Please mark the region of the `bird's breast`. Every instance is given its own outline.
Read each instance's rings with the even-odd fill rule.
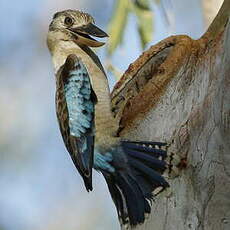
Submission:
[[[89,74],[90,82],[95,93],[97,97],[97,103],[95,106],[95,128],[96,132],[95,145],[110,145],[109,142],[114,142],[112,137],[114,136],[117,130],[118,125],[116,123],[111,111],[111,103],[109,87],[107,78],[103,70],[103,67],[98,64],[98,60],[95,60],[96,55],[89,55],[81,49],[72,49],[67,49],[64,53],[62,48],[54,54],[53,59],[56,73],[60,67],[64,64],[66,59],[69,55],[74,54],[82,61],[86,68]]]

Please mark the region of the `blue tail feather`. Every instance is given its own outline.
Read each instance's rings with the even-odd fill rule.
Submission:
[[[144,216],[145,210],[145,202],[143,198],[142,192],[137,182],[130,174],[121,174],[117,176],[117,180],[118,186],[123,189],[122,190],[124,197],[127,203],[127,208],[129,220],[131,224],[132,225],[136,225],[139,223],[143,223],[145,218]]]
[[[125,150],[125,151],[128,155],[128,160],[130,156],[132,158],[139,159],[141,161],[145,162],[146,166],[147,164],[150,168],[154,168],[157,171],[161,171],[161,172],[165,170],[166,168],[166,162],[161,160],[156,159],[154,156],[151,156],[139,151],[134,150],[130,149]]]
[[[106,180],[110,193],[115,204],[117,210],[118,216],[121,222],[124,224],[127,222],[128,214],[126,208],[125,202],[122,196],[122,191],[119,189],[117,184],[115,178],[110,175],[104,171],[103,174]]]
[[[166,145],[163,143],[161,143],[158,145],[159,142],[134,142],[126,141],[122,141],[122,144],[125,149],[127,149],[136,150],[144,153],[153,155],[157,158],[162,157],[162,159],[165,159],[167,156],[167,151],[160,149],[153,148],[156,146],[162,147]],[[148,146],[144,146],[142,145],[147,145],[146,143],[148,143],[148,145]],[[149,144],[150,143],[155,143],[153,144]],[[148,147],[150,146],[154,146],[152,147]]]
[[[163,142],[159,142],[145,141],[133,141],[123,140],[122,142],[130,143],[130,144],[145,145],[151,145],[152,147],[156,147],[156,146],[160,147],[167,146],[167,143]]]
[[[144,222],[146,213],[151,213],[151,208],[150,203],[154,197],[152,193],[156,188],[161,187],[161,191],[170,186],[169,185],[162,175],[168,166],[164,160],[167,156],[167,152],[161,148],[166,145],[165,143],[153,142],[140,142],[122,141],[120,146],[114,147],[111,152],[113,159],[110,163],[113,168],[115,169],[113,173],[101,170],[106,180],[110,192],[116,206],[119,218],[122,224],[129,224],[133,226]],[[154,148],[158,145],[159,149]]]
[[[129,162],[131,166],[135,168],[135,169],[141,173],[143,173],[145,177],[146,177],[153,181],[153,182],[158,184],[158,186],[168,187],[169,185],[166,181],[163,176],[162,176],[157,172],[153,170],[149,167],[144,164],[140,161],[137,160],[133,158],[129,158]]]

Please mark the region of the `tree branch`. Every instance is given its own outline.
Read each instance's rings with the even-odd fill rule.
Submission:
[[[183,65],[184,66],[187,61],[189,65],[195,64],[197,59],[201,58],[202,54],[206,53],[207,48],[211,46],[210,41],[214,39],[213,44],[215,44],[220,38],[221,34],[224,30],[229,19],[230,9],[230,0],[225,0],[217,16],[205,34],[198,40],[194,40],[187,36],[182,35],[169,37],[153,46],[145,52],[133,63],[129,67],[120,80],[115,86],[111,95],[112,97],[112,105],[115,116],[120,124],[120,128],[119,132],[125,128],[123,127],[130,127],[134,121],[145,117],[145,114],[156,105],[162,95],[164,94],[168,84],[176,75]]]
[[[230,0],[225,0],[222,6],[214,20],[209,27],[207,31],[204,35],[208,40],[213,39],[217,37],[219,33],[223,32],[229,19],[230,9]]]

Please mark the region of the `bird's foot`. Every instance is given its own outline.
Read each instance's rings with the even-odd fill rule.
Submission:
[[[165,159],[168,165],[168,167],[166,171],[164,176],[171,178],[174,178],[180,175],[181,170],[187,167],[187,160],[174,152],[177,152],[177,148],[176,150],[173,146],[170,145],[167,145],[166,148],[167,154],[167,158]]]

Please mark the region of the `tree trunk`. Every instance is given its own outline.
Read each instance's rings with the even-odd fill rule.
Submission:
[[[221,6],[223,2],[223,0],[203,0],[201,1],[202,3],[204,19],[205,24],[206,28],[210,25],[217,13]]]
[[[230,229],[230,103],[230,0],[225,0],[217,16],[205,34],[198,40],[193,40],[187,36],[172,36],[162,41],[145,52],[132,64],[117,84],[112,94],[113,111],[120,125],[119,135],[128,139],[165,141],[169,143],[169,152],[173,152],[180,156],[181,160],[179,175],[173,178],[169,178],[170,188],[167,192],[161,193],[152,204],[152,212],[146,223],[136,229],[155,230],[186,230],[190,229],[223,230]]]

